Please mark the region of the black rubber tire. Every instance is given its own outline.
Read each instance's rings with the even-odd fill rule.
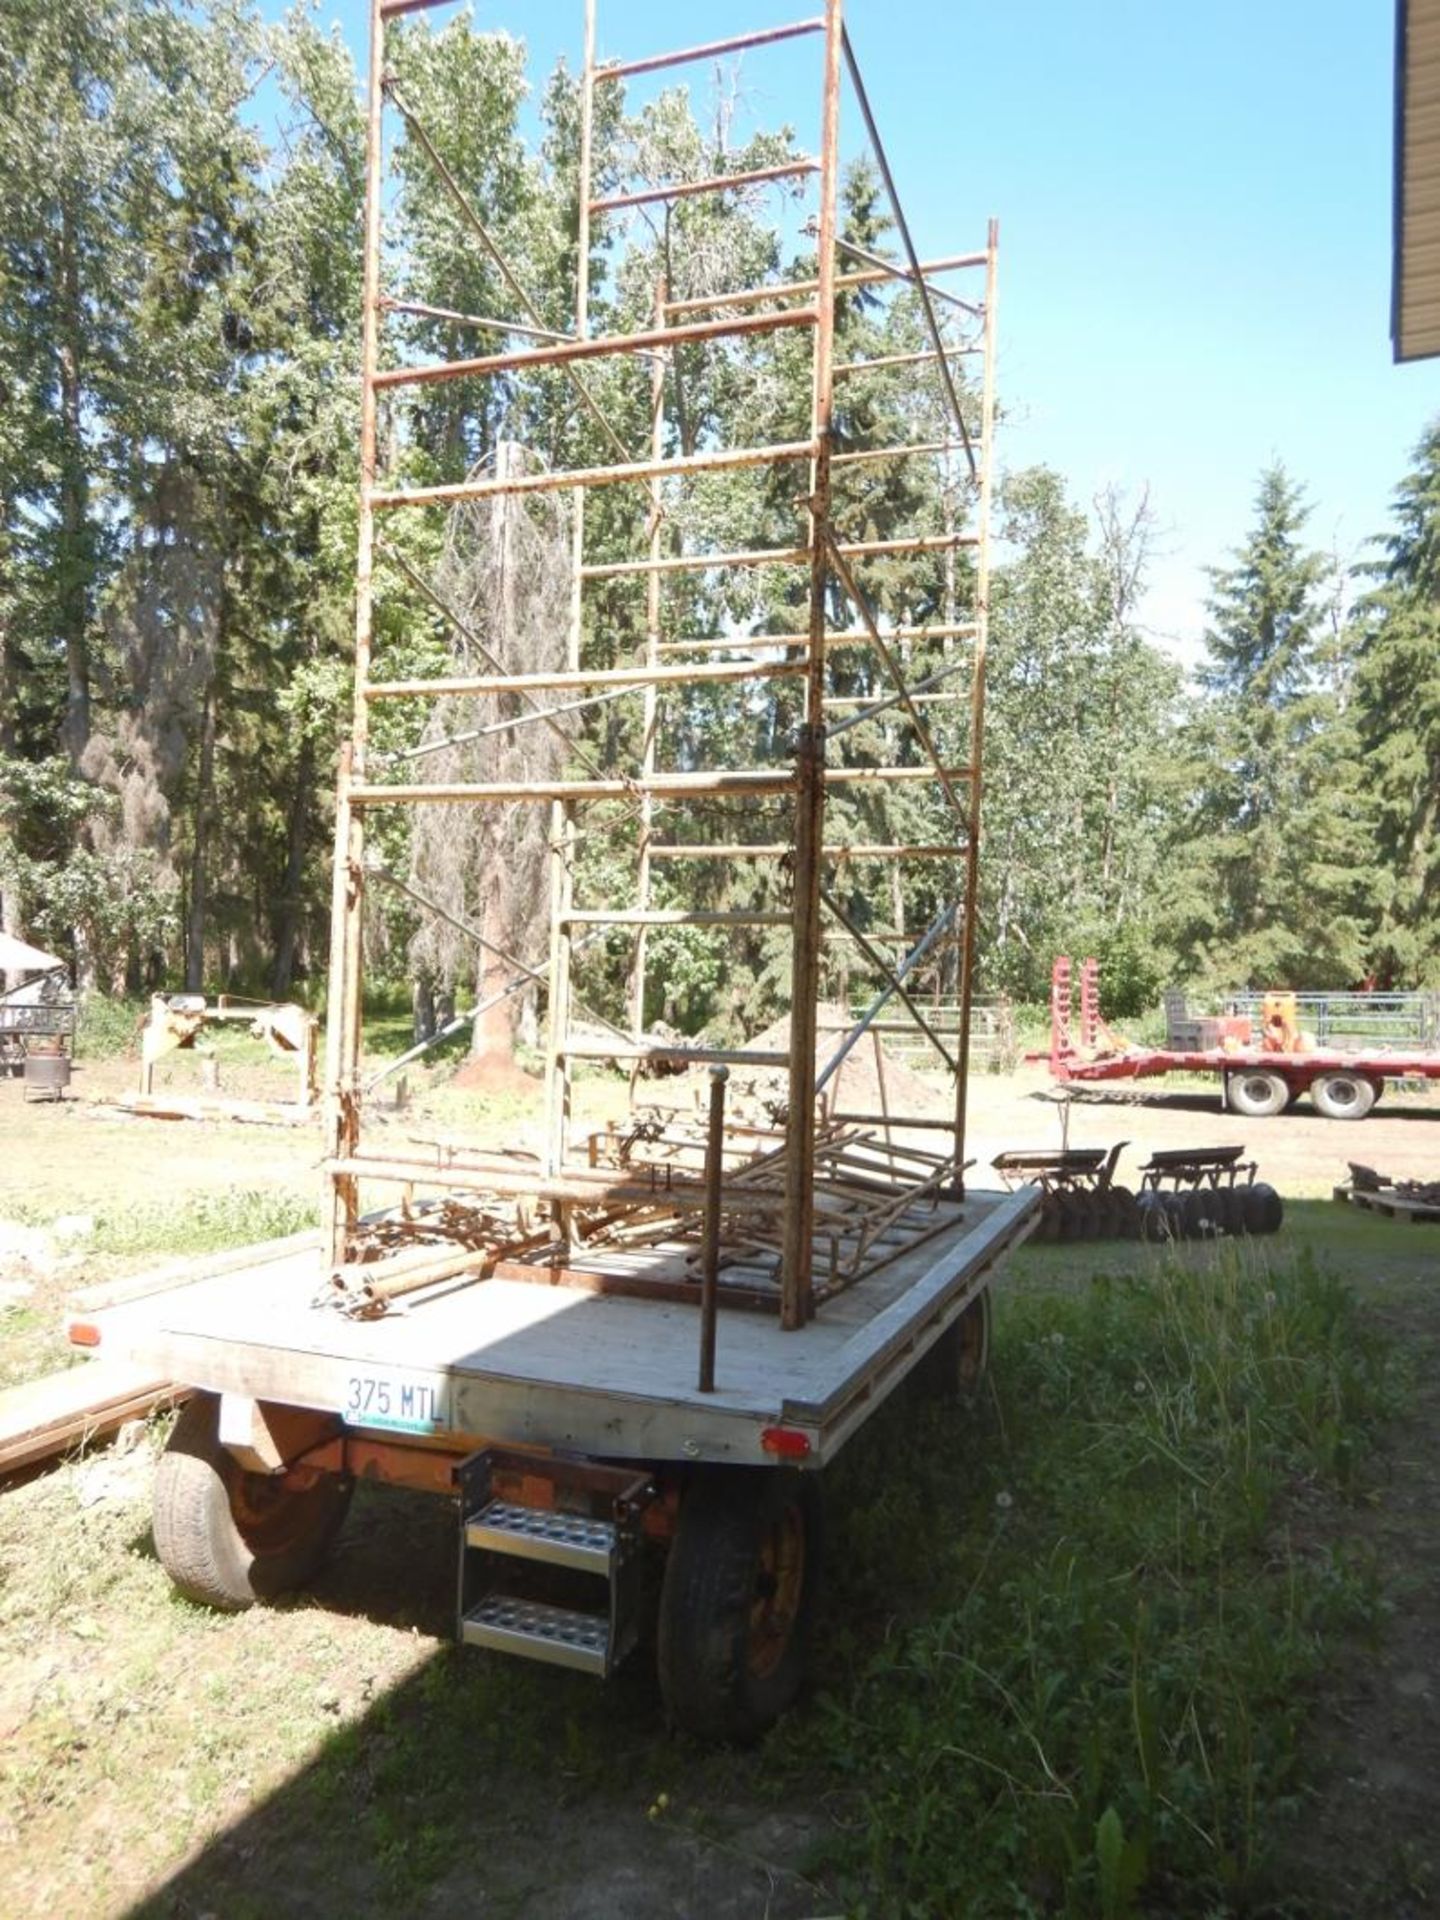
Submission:
[[[326,1557],[343,1522],[354,1489],[351,1478],[326,1472],[270,1476],[243,1470],[219,1441],[219,1398],[197,1393],[184,1405],[156,1471],[151,1525],[158,1557],[177,1589],[190,1599],[225,1610],[240,1610],[305,1584]]]
[[[1115,1237],[1126,1240],[1139,1239],[1142,1231],[1142,1215],[1135,1192],[1124,1186],[1114,1186],[1109,1191],[1109,1202]]]
[[[1143,1213],[1142,1238],[1151,1243],[1162,1244],[1174,1242],[1184,1237],[1184,1204],[1186,1196],[1173,1190],[1156,1190],[1140,1196]]]
[[[1169,1234],[1163,1195],[1155,1189],[1143,1189],[1137,1197],[1140,1239],[1148,1243],[1157,1244],[1169,1238]]]
[[[1058,1194],[1060,1228],[1058,1237],[1063,1243],[1072,1244],[1081,1243],[1098,1237],[1099,1224],[1093,1204],[1093,1195],[1085,1189],[1065,1189]]]
[[[1254,1182],[1236,1190],[1242,1195],[1244,1231],[1251,1235],[1263,1235],[1278,1231],[1283,1222],[1283,1201],[1274,1187],[1264,1182]]]
[[[1043,1195],[1038,1212],[1038,1223],[1034,1235],[1035,1241],[1043,1243],[1054,1243],[1060,1239],[1062,1220],[1059,1194],[1048,1192]]]
[[[1210,1194],[1214,1220],[1219,1231],[1227,1236],[1234,1236],[1243,1231],[1243,1212],[1236,1191],[1229,1187],[1219,1187]]]
[[[988,1369],[992,1331],[992,1306],[988,1287],[971,1300],[959,1317],[916,1363],[910,1377],[922,1396],[944,1402],[973,1400]]]
[[[1257,1069],[1240,1069],[1226,1075],[1226,1096],[1229,1110],[1248,1118],[1270,1117],[1283,1111],[1291,1099],[1288,1083],[1280,1074]]]
[[[1077,1229],[1078,1237],[1085,1241],[1095,1241],[1103,1237],[1104,1225],[1102,1216],[1101,1197],[1094,1189],[1083,1188],[1077,1190],[1072,1197],[1072,1204],[1078,1224]]]
[[[1320,1075],[1311,1085],[1310,1096],[1315,1109],[1325,1118],[1337,1120],[1358,1120],[1364,1118],[1375,1105],[1378,1094],[1377,1084],[1366,1075],[1342,1071]]]
[[[1178,1193],[1175,1210],[1177,1237],[1189,1240],[1209,1237],[1209,1214],[1204,1193],[1196,1188]]]
[[[677,1532],[667,1560],[659,1612],[658,1675],[667,1716],[671,1724],[706,1740],[743,1744],[757,1739],[794,1703],[804,1682],[814,1617],[821,1546],[820,1492],[815,1475],[785,1469],[719,1469],[705,1470],[693,1480],[681,1505]],[[784,1592],[766,1561],[782,1540],[801,1555],[797,1585],[783,1616],[767,1616],[765,1609]]]

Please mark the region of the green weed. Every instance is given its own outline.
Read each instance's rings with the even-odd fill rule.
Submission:
[[[80,1057],[94,1060],[128,1056],[138,1051],[138,1036],[148,1011],[148,1000],[125,997],[112,997],[93,990],[80,996],[77,1019],[76,1050]]]
[[[771,1742],[776,1764],[843,1783],[850,1815],[828,1862],[853,1912],[864,1915],[1195,1915],[1234,1909],[1257,1884],[1267,1837],[1298,1791],[1298,1733],[1326,1639],[1376,1609],[1375,1581],[1367,1565],[1285,1533],[1286,1494],[1335,1499],[1353,1484],[1374,1423],[1395,1401],[1393,1368],[1341,1284],[1304,1257],[1277,1273],[1235,1248],[1193,1272],[1171,1262],[1061,1298],[1011,1297],[1002,1318],[993,1393],[979,1413],[901,1405],[836,1474],[830,1504],[835,1573],[822,1644],[828,1655],[817,1709]]]
[[[318,1201],[285,1190],[235,1189],[193,1196],[182,1201],[137,1205],[97,1214],[93,1246],[97,1254],[122,1255],[204,1253],[285,1236],[315,1227],[319,1220]]]

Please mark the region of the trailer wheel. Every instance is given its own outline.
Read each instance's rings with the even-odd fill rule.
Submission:
[[[743,1743],[756,1739],[795,1701],[805,1677],[821,1545],[819,1488],[812,1474],[759,1468],[705,1472],[693,1482],[681,1506],[677,1533],[668,1555],[660,1606],[657,1670],[670,1723],[704,1739]]]
[[[184,1406],[156,1472],[151,1525],[158,1557],[177,1589],[188,1598],[223,1609],[239,1610],[303,1584],[323,1561],[343,1521],[354,1486],[350,1477],[300,1469],[274,1477],[242,1469],[219,1441],[219,1397],[198,1393]]]
[[[1254,1069],[1246,1069],[1230,1073],[1227,1078],[1228,1103],[1232,1111],[1249,1118],[1269,1117],[1283,1111],[1290,1099],[1290,1090],[1284,1077],[1277,1073]]]
[[[961,1314],[919,1360],[909,1376],[924,1397],[940,1401],[971,1400],[977,1392],[988,1367],[992,1328],[992,1307],[988,1286],[970,1301]]]
[[[1376,1083],[1366,1076],[1351,1072],[1335,1072],[1322,1075],[1314,1081],[1310,1090],[1313,1104],[1322,1117],[1339,1120],[1357,1120],[1366,1116],[1375,1104],[1378,1092]]]

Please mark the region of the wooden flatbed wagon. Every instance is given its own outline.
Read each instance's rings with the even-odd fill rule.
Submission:
[[[629,62],[597,60],[595,0],[583,4],[575,330],[557,335],[495,244],[385,57],[387,29],[439,0],[371,0],[354,717],[339,769],[325,1072],[325,1243],[75,1324],[72,1338],[162,1369],[190,1393],[156,1477],[155,1544],[183,1592],[238,1607],[304,1581],[339,1528],[354,1480],[371,1475],[455,1497],[459,1509],[460,1635],[467,1643],[606,1673],[638,1639],[647,1555],[664,1552],[657,1657],[668,1713],[698,1734],[744,1739],[782,1712],[801,1683],[816,1584],[820,1469],[907,1376],[957,1389],[984,1365],[994,1264],[1031,1228],[1037,1196],[967,1191],[966,1102],[978,914],[998,243],[923,263],[915,253],[838,0],[802,22]],[[545,991],[546,1122],[543,1149],[524,1162],[462,1142],[397,1151],[375,1123],[375,1075],[361,1045],[367,895],[388,882],[484,954],[475,1023],[519,988]],[[800,39],[816,47],[816,160],[593,197],[591,146],[597,92],[672,68]],[[814,279],[654,288],[654,325],[628,334],[592,334],[591,216],[646,275],[662,272],[630,210],[780,180],[816,191]],[[381,277],[402,263],[384,245],[386,115],[503,279],[508,318],[479,319],[396,298]],[[757,419],[765,444],[684,452],[676,353],[761,351],[780,329],[809,352],[809,433]],[[665,928],[788,969],[785,1035],[734,1048],[681,1038],[653,1024]],[[539,449],[494,443],[466,474],[420,487],[382,413],[394,391],[449,380],[501,382],[473,430],[491,437],[497,419],[569,420]],[[646,1118],[581,1147],[570,1126],[575,1063],[598,1058],[650,1073],[710,1067],[709,1128]],[[892,1002],[905,1008],[949,1075],[940,1111],[901,1110],[879,1068],[874,1096],[846,1095],[848,1059]],[[386,818],[438,806],[442,819],[505,823],[467,845],[465,900],[438,904],[386,869]],[[887,256],[847,245],[839,229],[842,94],[884,183],[898,241]],[[513,824],[549,879],[548,959],[516,961],[535,931],[496,937],[486,906],[500,891]],[[650,457],[638,459],[587,383],[590,360],[637,354],[650,373]],[[851,286],[913,303],[923,346],[867,360],[865,338],[838,338]],[[873,540],[859,472],[895,460],[929,467],[904,524]],[[380,527],[408,515],[471,555],[461,607],[444,570],[427,580]],[[915,406],[836,422],[836,383],[898,365]],[[445,637],[444,662],[423,676],[377,607],[406,593]],[[403,314],[527,343],[480,357],[423,358]],[[817,1043],[821,995],[863,968],[875,997],[832,1047]],[[519,764],[466,756],[532,720],[561,735],[562,753]],[[694,726],[694,689],[743,683],[744,726]],[[795,544],[735,547],[735,527],[770,495],[794,510],[755,523],[795,525]],[[736,637],[732,609],[751,604],[760,577],[787,631]],[[624,997],[584,959],[600,932],[629,955]],[[922,964],[944,979],[953,1017],[940,1032],[913,994]],[[586,521],[595,487],[641,490],[634,514]],[[628,724],[581,727],[577,712],[633,699]],[[715,899],[717,861],[747,873],[739,907]],[[761,494],[727,494],[728,476],[760,470]],[[742,1068],[742,1113],[724,1112],[729,1069]],[[401,749],[371,745],[381,702]],[[967,275],[965,298],[936,281]]]
[[[697,1315],[689,1303],[552,1284],[543,1265],[533,1277],[442,1280],[407,1297],[404,1315],[352,1318],[327,1293],[313,1246],[285,1252],[70,1323],[72,1341],[193,1389],[159,1471],[155,1511],[156,1546],[181,1590],[216,1605],[242,1606],[304,1582],[330,1549],[357,1479],[376,1479],[458,1500],[461,1582],[458,1636],[466,1643],[606,1675],[640,1638],[644,1555],[666,1555],[659,1624],[662,1686],[672,1718],[704,1736],[749,1738],[788,1706],[803,1677],[818,1561],[819,1473],[904,1379],[938,1395],[969,1391],[986,1363],[994,1267],[1034,1227],[1038,1193],[1025,1189],[938,1201],[930,1233],[831,1301],[798,1340],[775,1316],[737,1309],[720,1316],[713,1390],[697,1387]],[[685,1247],[593,1258],[592,1277],[634,1284],[684,1273]]]
[[[72,1338],[202,1390],[298,1406],[334,1416],[350,1435],[393,1436],[399,1478],[408,1439],[457,1456],[490,1443],[592,1453],[626,1461],[764,1465],[786,1456],[822,1468],[898,1381],[983,1293],[997,1260],[1029,1231],[1038,1195],[1024,1188],[1013,1194],[972,1190],[962,1202],[938,1203],[939,1230],[830,1303],[798,1339],[782,1331],[777,1317],[740,1309],[720,1315],[714,1390],[697,1389],[698,1315],[688,1303],[599,1292],[550,1281],[547,1268],[536,1264],[534,1281],[504,1278],[439,1283],[407,1298],[404,1315],[353,1318],[316,1294],[324,1273],[307,1250],[139,1300],[72,1323]],[[597,1255],[588,1265],[598,1279],[678,1273],[685,1252],[661,1247],[636,1255]]]

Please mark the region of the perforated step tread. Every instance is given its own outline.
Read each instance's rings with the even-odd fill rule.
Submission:
[[[493,1499],[466,1522],[466,1546],[548,1564],[564,1566],[604,1576],[609,1573],[618,1535],[612,1521],[550,1509],[541,1509]]]
[[[465,1643],[603,1676],[609,1667],[609,1622],[607,1616],[554,1607],[534,1601],[493,1594],[482,1598],[462,1619],[462,1637]]]

